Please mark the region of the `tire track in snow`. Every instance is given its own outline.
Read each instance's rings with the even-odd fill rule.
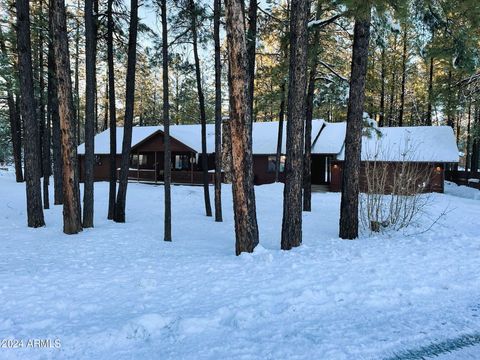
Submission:
[[[480,333],[471,334],[467,334],[435,343],[415,349],[402,351],[391,357],[384,359],[387,360],[413,360],[433,358],[438,357],[444,354],[455,352],[464,348],[480,344]]]

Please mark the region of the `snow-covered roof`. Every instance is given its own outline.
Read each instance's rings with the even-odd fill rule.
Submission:
[[[278,122],[254,122],[252,131],[253,135],[253,154],[272,154],[276,153],[278,129]],[[177,140],[183,143],[197,152],[201,152],[201,124],[195,124],[191,125],[170,125],[170,135]],[[132,148],[150,136],[159,131],[163,131],[163,126],[134,126],[132,129]],[[95,154],[109,154],[110,150],[110,135],[109,128],[95,136]],[[214,124],[207,124],[207,152],[214,152],[215,131]],[[321,119],[312,120],[312,142],[317,136],[324,123]],[[123,127],[117,127],[117,154],[121,154],[122,149]],[[282,153],[285,153],[286,143],[286,122],[284,124],[282,147]],[[78,154],[83,155],[85,152],[85,147],[82,143],[78,148]]]
[[[275,154],[277,148],[278,130],[279,122],[253,122],[252,135],[253,136],[252,143],[252,150],[253,154]],[[312,144],[325,122],[321,119],[314,119],[312,122]],[[282,148],[281,152],[286,153],[286,122],[284,122],[283,127]]]
[[[195,124],[191,125],[170,125],[170,136],[174,138],[188,146],[194,150],[199,153],[202,151],[201,144],[201,124]],[[215,150],[215,124],[206,124],[206,138],[207,152],[212,154]]]
[[[419,126],[415,127],[384,127],[373,129],[365,133],[362,139],[362,152],[361,157],[363,161],[388,161],[395,162],[404,161],[427,162],[439,162],[454,163],[459,161],[459,153],[452,127],[447,126]],[[344,160],[344,148],[337,158],[339,160]]]
[[[195,124],[193,125],[170,125],[170,135],[179,141],[183,143],[197,152],[201,152],[201,136],[200,125]],[[159,131],[163,131],[163,126],[134,126],[132,129],[132,148],[139,144],[147,138]],[[95,136],[95,154],[110,154],[110,130],[108,129]],[[214,124],[207,124],[207,152],[214,152]],[[122,150],[123,131],[123,127],[117,127],[116,132],[117,144],[117,154],[121,154]],[[85,154],[85,144],[81,144],[78,148],[78,154],[82,155]]]
[[[312,154],[337,154],[341,152],[344,143],[346,130],[346,122],[334,123],[329,123],[325,122],[325,125],[317,139],[315,139],[312,148]]]
[[[94,140],[95,154],[110,154],[110,129],[108,129],[96,135]],[[133,127],[132,132],[132,146],[136,145],[162,128],[158,126],[143,126],[141,127]],[[117,154],[121,154],[122,150],[123,127],[117,127],[116,132],[116,146]],[[85,143],[78,146],[77,152],[81,155],[85,154]]]
[[[459,154],[452,128],[447,126],[420,126],[418,127],[375,127],[369,131],[370,136],[364,135],[362,139],[362,160],[395,161],[401,161],[405,160],[421,162],[458,162]],[[312,154],[330,154],[337,155],[337,160],[344,160],[344,144],[346,129],[346,123],[328,123],[321,119],[314,119],[312,123]],[[252,129],[253,137],[253,154],[276,154],[278,131],[279,122],[255,122]],[[170,135],[177,140],[199,153],[201,152],[201,127],[198,123],[193,125],[170,125]],[[135,126],[132,130],[132,148],[157,132],[163,131],[163,126]],[[109,129],[95,136],[95,154],[109,154]],[[207,152],[214,153],[214,124],[207,124]],[[123,127],[117,127],[117,154],[121,154],[123,134]],[[282,153],[286,153],[286,121],[283,130]],[[85,151],[84,143],[78,147],[78,154],[84,155]]]

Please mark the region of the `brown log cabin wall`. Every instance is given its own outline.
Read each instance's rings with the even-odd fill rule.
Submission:
[[[271,155],[253,155],[253,161],[254,183],[256,185],[275,183],[275,171],[268,171],[268,158],[271,156],[275,157],[275,153]],[[279,176],[279,181],[284,183],[284,173],[280,171]]]
[[[424,192],[435,192],[444,193],[444,177],[445,163],[416,163],[419,168],[419,172],[424,173],[431,173],[430,178],[424,189]],[[341,188],[342,168],[343,162],[339,161],[336,161],[331,163],[331,176],[330,191],[335,192],[340,192]],[[393,185],[394,178],[393,174],[399,171],[399,164],[393,162],[388,165],[390,167],[389,172],[390,176],[388,176],[386,185],[385,194],[389,193],[388,189]],[[362,162],[361,168],[360,185],[360,191],[364,193],[367,189],[367,185],[365,173],[365,162]]]

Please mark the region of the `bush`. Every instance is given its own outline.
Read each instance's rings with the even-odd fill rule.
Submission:
[[[422,212],[431,202],[431,195],[425,193],[428,189],[433,170],[431,164],[412,162],[413,151],[411,147],[410,150],[402,152],[401,156],[396,158],[402,160],[395,163],[375,160],[380,159],[391,158],[383,156],[367,157],[374,160],[363,163],[364,189],[360,196],[360,221],[363,228],[371,232],[379,232],[387,230],[397,231],[405,228],[412,224],[417,223]]]

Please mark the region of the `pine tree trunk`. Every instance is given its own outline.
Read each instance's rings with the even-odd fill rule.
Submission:
[[[468,172],[470,168],[470,153],[471,133],[471,101],[469,102],[468,111],[468,119],[467,126],[466,145],[465,153],[466,155],[465,166],[465,170]]]
[[[94,137],[99,131],[99,111],[98,88],[98,82],[97,71],[94,78],[94,87],[95,101],[94,110],[95,108],[94,115]],[[94,58],[96,63],[98,51],[97,47],[98,43],[97,37],[98,39],[99,16],[99,0],[93,0],[94,24],[95,33],[95,37]]]
[[[86,82],[85,105],[85,158],[84,187],[83,228],[89,228],[94,226],[94,147],[95,107],[95,89],[96,67],[96,61],[95,57],[96,51],[96,31],[93,10],[93,0],[85,0],[85,60]]]
[[[388,117],[388,126],[390,127],[394,125],[394,114],[395,100],[396,78],[396,58],[395,56],[397,44],[397,35],[396,33],[394,37],[393,54],[392,75],[392,82],[390,90],[389,112]]]
[[[345,142],[345,158],[342,171],[342,186],[339,236],[343,239],[354,239],[358,237],[358,209],[359,183],[361,159],[361,143],[362,131],[363,111],[365,99],[365,80],[367,68],[369,38],[370,34],[370,16],[370,6],[363,17],[355,19],[350,86],[347,117],[347,126]]]
[[[448,92],[446,102],[446,107],[445,111],[447,116],[447,125],[451,127],[452,127],[453,130],[455,128],[454,121],[455,114],[455,110],[453,106],[453,101],[452,97],[455,93],[452,88],[452,65],[450,62],[448,71],[447,82]],[[458,138],[458,131],[457,133],[457,138]],[[458,143],[458,139],[457,139],[457,143]]]
[[[257,14],[258,4],[257,0],[250,0],[248,12],[248,17],[247,42],[247,69],[249,77],[249,91],[248,95],[249,97],[248,101],[250,105],[250,112],[252,116],[251,122],[255,122],[255,114],[253,109],[255,69],[256,42],[257,32]],[[250,128],[250,132],[253,130]]]
[[[108,74],[109,122],[110,144],[109,169],[109,194],[108,219],[113,220],[114,219],[117,176],[116,165],[116,145],[117,141],[116,136],[116,111],[115,88],[115,79],[113,39],[114,26],[113,17],[113,0],[108,0],[107,11],[107,52]]]
[[[251,121],[250,106],[248,102],[248,85],[247,56],[244,15],[242,8],[242,0],[226,0],[226,22],[229,69],[228,75],[230,94],[230,119],[232,150],[232,186],[236,242],[236,254],[238,255],[243,252],[252,252],[259,241],[253,180],[252,140],[249,128]]]
[[[44,209],[50,209],[49,196],[49,179],[51,171],[50,146],[49,142],[50,138],[49,133],[49,129],[47,126],[47,120],[45,108],[45,90],[44,67],[44,54],[43,50],[44,44],[44,38],[43,29],[39,27],[38,32],[38,101],[39,128],[40,130],[40,143],[41,165],[43,181],[43,201]],[[43,16],[43,1],[39,0],[39,7],[38,11],[41,16]]]
[[[125,113],[121,165],[119,184],[115,207],[114,221],[123,223],[125,220],[125,213],[128,178],[128,174],[130,159],[134,110],[135,77],[136,57],[137,32],[138,28],[138,0],[131,0],[131,10],[129,30],[129,36],[127,62]]]
[[[43,182],[44,189],[43,194],[44,192],[44,209],[50,209],[49,194],[50,177],[52,173],[51,142],[51,118],[48,112],[48,98],[47,100],[47,113],[45,127],[43,137],[44,135],[43,142],[43,158],[44,184]]]
[[[191,19],[191,26],[193,47],[195,67],[197,87],[199,106],[201,125],[202,151],[202,164],[203,182],[206,216],[212,216],[211,204],[209,194],[209,184],[208,163],[206,141],[206,116],[204,95],[202,87],[200,64],[198,52],[197,35],[197,30],[195,6],[193,0],[189,0],[189,8]]]
[[[171,228],[171,158],[170,137],[169,126],[170,128],[169,103],[169,94],[168,47],[167,11],[166,4],[167,0],[162,0],[161,3],[162,31],[162,63],[163,69],[162,73],[163,79],[163,114],[164,136],[164,182],[165,200],[164,225],[164,241],[172,241]]]
[[[49,31],[48,58],[48,105],[51,122],[52,132],[52,143],[53,165],[54,191],[54,204],[59,205],[63,204],[63,163],[61,151],[61,138],[57,88],[56,71],[55,59],[53,43],[53,0],[49,0]]]
[[[407,37],[408,33],[407,25],[404,25],[403,41],[402,64],[402,73],[401,92],[400,105],[398,125],[399,127],[403,127],[403,122],[405,102],[406,81],[407,71],[406,65],[407,63],[408,50],[407,45],[408,47],[408,41]]]
[[[70,65],[66,19],[66,12],[64,0],[54,0],[54,16],[53,20],[54,36],[53,40],[54,46],[59,110],[63,167],[63,214],[64,226],[63,231],[67,234],[74,234],[82,231],[81,217],[79,183],[78,185],[77,151],[74,127],[74,118],[72,88],[70,73]]]
[[[306,111],[306,103],[305,99],[307,80],[307,43],[308,39],[307,28],[309,9],[309,0],[293,0],[291,4],[290,31],[290,55],[288,97],[287,130],[286,158],[285,169],[285,180],[281,245],[281,249],[287,250],[302,244],[302,206],[304,131]]]
[[[74,119],[75,123],[75,127],[74,134],[76,134],[76,140],[77,144],[81,144],[81,129],[80,106],[79,78],[79,65],[80,55],[79,51],[80,45],[80,22],[77,17],[76,22],[75,49],[75,85],[74,90],[75,94],[74,99],[75,99],[74,106],[75,117]],[[80,4],[80,0],[77,0],[77,11],[80,11],[81,6]]]
[[[16,182],[20,183],[24,181],[23,171],[22,166],[22,152],[21,123],[19,114],[17,112],[17,107],[14,96],[12,91],[7,91],[7,102],[9,110],[9,117],[11,134],[13,151],[14,163],[16,179]]]
[[[224,173],[224,182],[229,184],[232,183],[232,151],[231,134],[231,130],[230,119],[222,120],[222,129],[221,133],[222,139],[221,138],[222,148],[222,166]]]
[[[27,202],[27,221],[29,227],[40,227],[45,225],[42,206],[41,185],[40,177],[41,173],[40,161],[37,150],[39,146],[39,135],[35,112],[35,106],[32,63],[29,10],[29,4],[28,0],[16,0],[17,24],[17,37],[18,59],[19,83],[21,98],[21,112],[24,124],[24,145],[25,167],[26,194]]]
[[[470,163],[471,172],[475,173],[478,171],[479,151],[479,144],[478,139],[479,138],[475,137],[473,139],[472,146],[471,165]],[[474,128],[478,126],[479,125],[480,111],[478,104],[475,105],[474,116]]]
[[[311,211],[311,153],[312,131],[313,109],[313,103],[315,84],[317,62],[314,62],[310,71],[306,101],[306,112],[305,135],[305,152],[304,159],[303,192],[303,211]]]
[[[222,158],[221,129],[222,125],[221,102],[221,62],[220,27],[221,5],[221,0],[214,0],[214,32],[215,54],[215,221],[219,222],[223,222],[222,213],[221,194],[222,172]]]
[[[280,166],[280,161],[282,149],[283,135],[285,107],[286,81],[285,79],[281,85],[280,91],[281,93],[281,98],[279,114],[278,118],[279,118],[277,136],[276,161],[275,162],[275,182],[279,182]]]
[[[385,46],[382,46],[381,61],[381,85],[380,106],[379,125],[380,127],[384,126],[385,122],[385,94],[386,72],[386,53]]]
[[[320,30],[318,26],[314,31],[314,35],[312,40],[311,61],[311,65],[308,83],[306,102],[306,112],[305,135],[304,163],[303,184],[303,211],[311,211],[311,153],[312,135],[313,103],[315,87],[315,82],[317,73],[318,57],[318,51],[320,40]],[[322,10],[321,1],[317,3],[316,15],[315,19],[320,20]]]
[[[103,122],[102,131],[108,129],[109,121],[109,95],[108,76],[109,78],[108,69],[108,64],[107,67],[107,74],[105,83],[105,87],[104,108],[104,115],[103,113],[104,118]]]
[[[15,169],[16,178],[16,182],[24,182],[23,174],[21,152],[21,124],[19,120],[20,118],[17,113],[17,106],[15,102],[14,91],[12,83],[7,75],[5,79],[7,91],[7,102],[9,113],[9,119],[11,138],[13,150],[14,163]],[[2,31],[0,26],[0,47],[1,53],[6,62],[8,56],[4,38]],[[12,72],[14,71],[12,67]]]
[[[430,58],[429,74],[428,91],[428,102],[427,107],[426,124],[424,125],[431,126],[432,124],[432,119],[433,89],[433,85],[434,63],[434,58],[432,55]],[[432,35],[432,43],[434,40],[435,32],[433,32]]]

